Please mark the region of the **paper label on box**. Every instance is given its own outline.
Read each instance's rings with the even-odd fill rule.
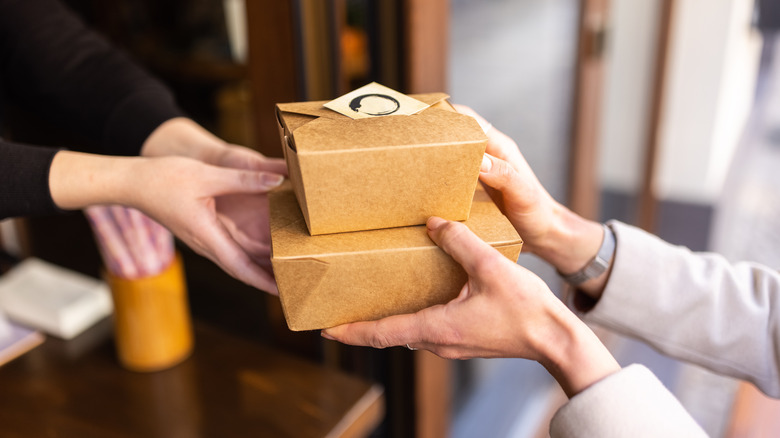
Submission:
[[[324,104],[325,107],[351,118],[356,119],[379,117],[389,115],[413,115],[429,107],[430,105],[413,98],[377,83],[373,82]]]

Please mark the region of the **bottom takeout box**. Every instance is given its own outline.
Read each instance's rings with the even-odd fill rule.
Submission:
[[[354,321],[373,320],[396,314],[415,312],[430,306],[447,302],[457,296],[467,279],[465,272],[454,260],[430,240],[425,226],[416,226],[314,236],[310,236],[290,183],[286,182],[283,186],[269,194],[272,247],[271,259],[286,320],[290,329],[295,331],[320,329]],[[507,218],[502,214],[479,184],[473,200],[470,218],[464,223],[478,236],[511,260],[517,261],[523,242]]]

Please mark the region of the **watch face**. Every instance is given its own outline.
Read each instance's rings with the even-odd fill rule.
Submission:
[[[566,282],[572,285],[577,285],[589,280],[597,277],[604,273],[609,267],[614,254],[616,245],[614,233],[608,226],[604,225],[604,238],[596,256],[581,270],[573,274],[559,274]]]
[[[607,261],[598,256],[585,268],[584,272],[588,280],[589,279],[594,278],[602,274],[606,269],[608,265]]]

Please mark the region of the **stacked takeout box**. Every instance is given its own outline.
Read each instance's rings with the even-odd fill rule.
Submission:
[[[461,267],[429,239],[424,223],[431,215],[464,222],[473,232],[514,262],[523,244],[515,229],[478,184],[479,168],[488,138],[474,118],[456,112],[442,93],[405,96],[373,83],[332,102],[301,102],[276,105],[280,136],[290,180],[269,195],[273,267],[287,324],[293,330],[313,330],[361,320],[373,320],[394,314],[414,312],[435,304],[444,303],[456,297],[467,278]],[[397,115],[411,97],[419,106],[412,115]]]

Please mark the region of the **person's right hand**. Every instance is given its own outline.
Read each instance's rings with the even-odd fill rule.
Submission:
[[[454,105],[459,112],[474,117],[485,128],[488,142],[480,173],[480,179],[493,199],[512,223],[524,241],[525,250],[533,251],[550,233],[554,217],[563,207],[552,198],[539,181],[521,153],[517,144],[509,137],[501,132],[470,108],[462,105]]]

